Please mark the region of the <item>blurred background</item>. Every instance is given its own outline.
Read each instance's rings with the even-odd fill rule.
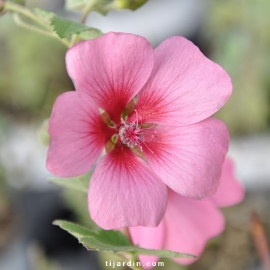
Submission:
[[[242,204],[223,210],[228,226],[223,234],[209,243],[202,257],[194,264],[188,267],[182,267],[166,260],[166,269],[210,270],[241,270],[264,269],[251,235],[251,216],[255,211],[259,218],[259,224],[264,227],[266,240],[270,241],[270,55],[270,0],[150,0],[136,10],[112,10],[105,16],[95,12],[90,13],[86,23],[105,32],[114,31],[135,33],[146,37],[155,47],[168,37],[175,35],[182,35],[193,41],[208,57],[221,65],[231,76],[234,88],[232,97],[216,116],[221,119],[228,125],[232,139],[229,155],[235,160],[237,176],[246,188],[246,197]],[[66,48],[58,41],[17,27],[10,13],[0,17],[0,270],[66,270],[109,269],[103,264],[105,258],[115,259],[105,254],[99,254],[87,251],[65,232],[52,225],[54,219],[66,219],[80,222],[89,226],[93,225],[88,215],[85,197],[80,194],[61,189],[48,182],[50,174],[45,167],[46,153],[47,149],[44,143],[47,139],[42,130],[47,127],[45,119],[49,118],[53,102],[59,94],[74,88],[66,72],[64,59]],[[64,1],[31,0],[26,1],[27,7],[38,7],[75,20],[80,18],[80,13],[64,11]]]

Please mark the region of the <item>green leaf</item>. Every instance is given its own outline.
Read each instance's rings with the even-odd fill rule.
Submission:
[[[72,189],[83,192],[87,194],[88,190],[88,187],[91,175],[87,174],[76,177],[70,178],[50,178],[49,181],[50,182],[60,186]]]
[[[159,250],[147,249],[141,248],[137,246],[131,246],[128,240],[121,232],[112,230],[104,231],[106,230],[100,230],[97,234],[79,225],[70,222],[58,220],[54,222],[55,225],[59,226],[74,236],[89,250],[103,251],[116,253],[123,252],[150,255],[161,257],[176,258],[195,258],[196,256],[181,253],[167,250]]]
[[[97,238],[89,237],[85,236],[87,237],[81,237],[79,238],[79,242],[83,244],[88,250],[93,250],[111,252],[116,253],[120,252],[135,253],[139,255],[149,255],[168,258],[196,258],[196,256],[188,254],[181,253],[168,250],[160,249],[162,250],[147,249],[141,248],[138,246],[117,246],[107,243],[102,242]]]
[[[134,250],[137,254],[150,255],[166,258],[196,258],[196,256],[194,255],[182,253],[177,252],[169,250],[162,249],[162,250],[147,249],[141,248],[137,246],[134,246]]]
[[[54,16],[57,16],[53,13],[52,12],[48,12],[39,8],[34,8],[33,10],[37,15],[39,17],[45,21],[45,22],[50,23]]]
[[[101,245],[102,246],[107,247],[113,247],[118,246],[120,247],[125,246],[129,246],[130,248],[130,243],[126,237],[119,231],[111,230],[100,230],[100,231],[96,233],[91,231],[86,228],[74,223],[62,220],[57,220],[53,222],[53,224],[58,226],[64,230],[65,230],[80,240],[82,238],[86,237],[90,237],[93,241],[93,245],[90,249],[99,249]]]
[[[119,231],[111,230],[100,230],[97,235],[97,239],[98,237],[99,241],[104,242],[109,244],[113,244],[121,246],[130,246],[130,242],[129,241],[124,234]]]
[[[51,25],[56,33],[61,39],[69,36],[73,34],[78,34],[80,38],[81,39],[86,40],[95,38],[101,36],[103,33],[98,29],[92,27],[88,27],[78,22],[77,22],[57,16],[57,15],[51,12],[48,12],[38,8],[35,8],[34,11],[37,16],[47,23]]]
[[[56,33],[60,38],[64,38],[69,36],[73,34],[78,34],[89,29],[90,28],[80,23],[67,19],[56,16],[54,16],[51,21],[51,26],[53,26],[54,30]]]
[[[96,38],[102,35],[103,33],[98,29],[91,27],[86,30],[79,33],[79,37],[84,40],[87,40]]]
[[[78,238],[84,236],[92,236],[95,234],[84,227],[74,223],[66,221],[61,220],[57,220],[53,222],[53,224],[58,226],[64,230],[65,230],[71,234],[75,237]]]

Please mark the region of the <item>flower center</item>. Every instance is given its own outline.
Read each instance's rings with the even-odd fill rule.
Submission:
[[[132,123],[126,122],[123,120],[122,119],[122,124],[119,129],[119,132],[118,132],[121,142],[131,148],[135,147],[133,146],[139,146],[141,149],[141,144],[144,140],[143,133],[142,135],[142,130],[139,128],[138,123],[134,122]]]

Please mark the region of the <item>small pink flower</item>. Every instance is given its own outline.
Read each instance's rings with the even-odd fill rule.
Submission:
[[[96,162],[106,145],[107,153],[97,164],[90,182],[88,200],[90,213],[94,221],[103,228],[108,229],[126,226],[157,226],[164,215],[167,203],[167,186],[184,196],[199,199],[211,196],[218,188],[222,165],[228,149],[229,137],[226,126],[220,121],[210,116],[223,106],[229,97],[232,89],[230,78],[222,68],[205,57],[194,44],[182,37],[171,37],[154,50],[146,39],[132,34],[110,33],[93,40],[81,42],[69,50],[66,57],[67,70],[75,85],[76,91],[63,93],[55,102],[49,124],[50,142],[46,167],[57,176],[71,177],[86,173]],[[99,109],[105,111],[102,119]]]
[[[130,233],[134,243],[144,248],[157,249],[165,249],[197,255],[201,255],[207,242],[212,238],[223,232],[225,224],[223,216],[217,207],[226,207],[234,205],[242,201],[244,197],[244,189],[234,176],[234,168],[232,160],[226,159],[224,163],[219,190],[210,200],[200,201],[196,201],[182,196],[170,190],[169,192],[168,207],[164,218],[157,228],[135,227],[130,228]],[[158,257],[148,256],[140,256],[140,260],[147,270],[153,267],[146,267],[147,262],[154,262],[158,261]],[[185,258],[173,259],[180,264],[189,264],[195,261],[195,259]]]

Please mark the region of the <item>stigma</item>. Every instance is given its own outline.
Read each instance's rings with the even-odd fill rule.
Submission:
[[[131,148],[137,146],[142,150],[141,144],[144,140],[144,138],[142,132],[137,122],[131,122],[133,123],[126,122],[122,119],[121,118],[121,123],[122,125],[120,126],[118,134],[122,144],[123,144]]]

